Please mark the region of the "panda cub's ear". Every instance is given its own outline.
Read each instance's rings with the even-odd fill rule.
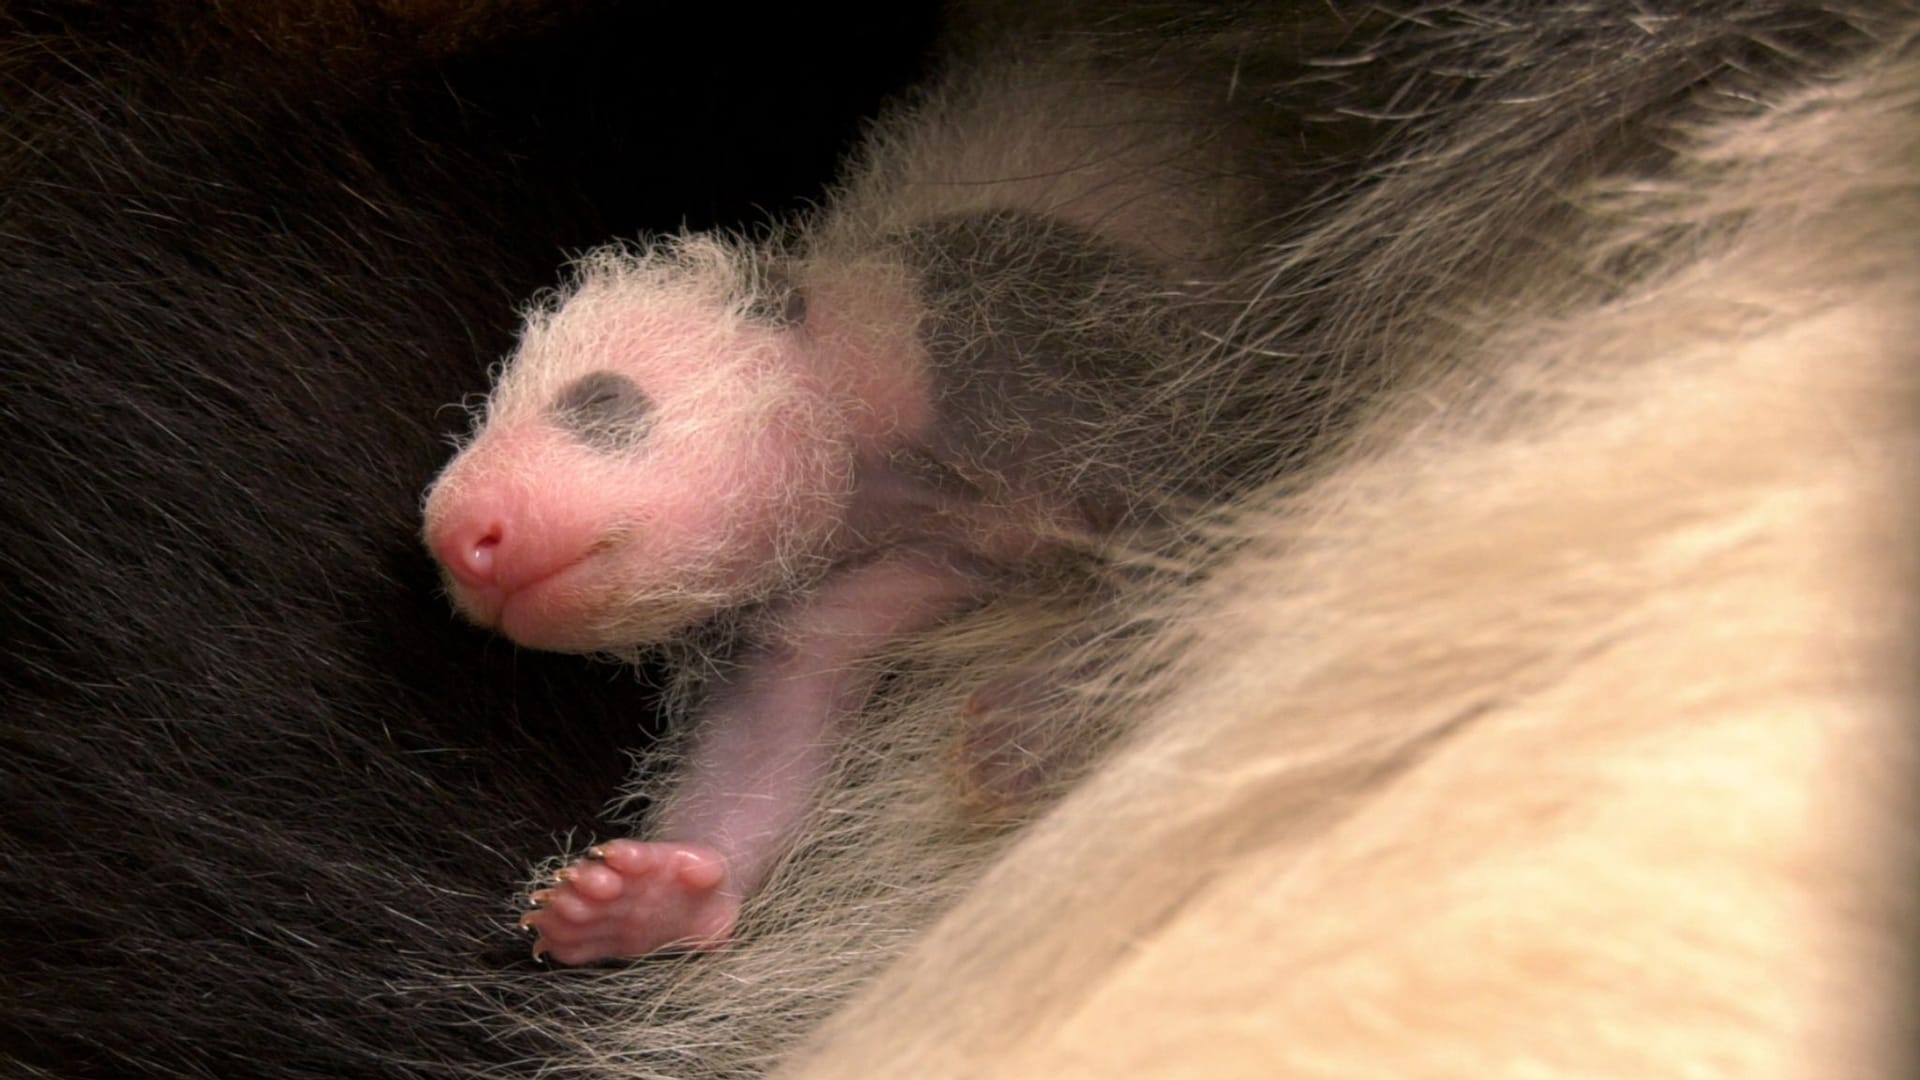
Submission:
[[[807,315],[807,300],[804,292],[795,281],[791,269],[783,260],[773,259],[768,262],[762,272],[759,286],[748,303],[747,313],[750,318],[776,329],[784,330],[797,328],[805,322]]]

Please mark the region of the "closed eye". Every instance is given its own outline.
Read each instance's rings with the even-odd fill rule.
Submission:
[[[648,397],[631,379],[611,371],[596,371],[580,377],[557,394],[550,409],[554,423],[586,445],[596,450],[615,451],[630,449],[644,438],[650,425],[652,405]]]

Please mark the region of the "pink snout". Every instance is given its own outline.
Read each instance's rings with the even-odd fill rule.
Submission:
[[[565,514],[568,504],[550,496],[536,504],[537,494],[512,485],[466,484],[436,491],[427,504],[426,544],[449,577],[454,601],[477,623],[513,632],[514,627],[503,625],[503,614],[514,597],[542,593],[543,599],[527,609],[528,616],[558,600],[535,587],[584,561],[602,537],[598,520],[583,512],[576,517]]]

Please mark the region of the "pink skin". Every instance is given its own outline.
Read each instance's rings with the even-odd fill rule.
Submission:
[[[661,841],[617,841],[561,871],[556,886],[533,896],[540,908],[523,916],[522,925],[540,931],[534,954],[573,964],[673,949],[714,947],[730,936],[742,899],[763,881],[829,763],[835,738],[834,720],[860,704],[874,677],[857,662],[900,635],[921,628],[975,595],[980,581],[936,556],[904,549],[832,578],[793,611],[764,657],[709,707],[695,741],[691,765],[660,824]]]
[[[818,289],[800,327],[771,328],[736,319],[718,336],[694,323],[719,318],[672,295],[642,295],[594,310],[589,349],[553,345],[535,328],[506,376],[480,433],[437,480],[426,505],[426,540],[447,574],[450,593],[466,615],[530,647],[574,651],[614,650],[660,641],[727,607],[765,600],[770,614],[739,676],[707,702],[693,737],[691,760],[650,841],[616,840],[563,870],[521,921],[539,933],[534,952],[568,964],[722,945],[731,935],[742,900],[761,885],[807,807],[833,754],[837,718],[861,704],[874,680],[863,661],[902,635],[920,631],[979,597],[994,560],[1022,555],[1036,544],[1027,525],[964,506],[893,471],[890,454],[916,445],[931,413],[921,360],[911,346],[880,344],[835,321],[833,291]],[[609,371],[639,386],[649,403],[646,436],[617,451],[590,445],[556,421],[549,403],[579,376]],[[628,327],[623,312],[647,311]]]
[[[565,964],[582,964],[609,957],[638,956],[665,949],[700,949],[722,944],[730,934],[739,903],[738,898],[717,888],[726,877],[726,867],[716,852],[690,845],[617,840],[591,848],[589,857],[558,872],[555,887],[536,891],[531,899],[538,907],[521,918],[521,926],[540,931],[533,953]]]

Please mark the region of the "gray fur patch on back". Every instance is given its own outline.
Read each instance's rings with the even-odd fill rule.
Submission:
[[[919,332],[934,369],[941,434],[929,452],[975,482],[1026,490],[1051,489],[1065,496],[1093,521],[1112,524],[1170,462],[1164,432],[1151,418],[1162,409],[1155,391],[1166,384],[1161,365],[1194,330],[1162,268],[1145,255],[1114,245],[1077,226],[1035,212],[1001,210],[945,217],[903,232],[896,241],[905,263],[916,272],[924,317]]]

